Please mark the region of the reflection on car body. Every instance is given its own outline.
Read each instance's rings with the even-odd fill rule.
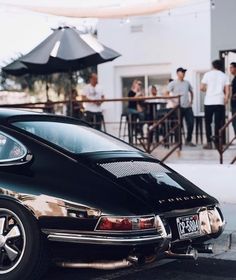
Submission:
[[[153,157],[111,136],[91,128],[86,124],[77,120],[61,116],[34,113],[25,111],[1,109],[0,114],[0,256],[0,274],[12,280],[19,279],[33,279],[42,275],[48,264],[48,246],[50,249],[51,257],[58,265],[66,267],[112,269],[147,263],[162,258],[197,258],[197,252],[211,253],[211,244],[207,243],[210,239],[218,237],[223,231],[225,222],[217,200]],[[31,266],[26,265],[30,262]]]

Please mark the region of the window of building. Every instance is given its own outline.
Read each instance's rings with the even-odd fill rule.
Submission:
[[[158,95],[159,95],[163,96],[165,93],[167,89],[167,86],[171,77],[171,75],[169,74],[166,74],[162,75],[151,75],[147,76],[148,88],[148,95],[150,95],[151,87],[153,84],[157,89]]]
[[[132,85],[133,81],[136,79],[142,82],[142,89],[143,95],[148,96],[151,94],[151,86],[155,85],[154,86],[158,89],[157,90],[159,96],[163,96],[166,91],[169,80],[171,78],[171,74],[155,74],[151,75],[145,75],[141,76],[141,75],[134,76],[122,77],[122,95],[123,97],[127,97]],[[123,102],[123,112],[125,109],[125,105]]]
[[[126,77],[122,77],[122,89],[123,97],[127,97],[130,89],[134,80],[136,79],[141,81],[143,85],[142,88],[144,95],[146,96],[150,95],[150,89],[152,85],[156,86],[157,90],[158,90],[158,94],[162,96],[166,91],[167,86],[171,77],[171,74],[156,74],[154,75],[132,76]]]
[[[132,84],[135,79],[141,81],[144,88],[145,84],[145,77],[143,76],[133,76],[131,77],[123,77],[122,80],[122,89],[123,97],[128,97],[128,94],[132,86]]]

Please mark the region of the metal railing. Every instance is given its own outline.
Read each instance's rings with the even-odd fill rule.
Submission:
[[[147,138],[146,139],[146,144],[141,137],[140,141],[142,146],[146,152],[151,153],[161,145],[163,145],[168,148],[170,148],[170,150],[161,160],[161,161],[165,161],[175,150],[179,148],[181,150],[182,146],[181,127],[181,121],[180,108],[181,107],[177,106],[172,109],[171,109],[160,119],[154,122],[154,123],[148,130]],[[161,126],[165,131],[161,140],[156,142],[157,143],[153,143],[153,134],[157,133],[157,132],[160,128]],[[175,139],[174,143],[172,142],[173,138]]]
[[[226,130],[236,118],[236,112],[232,117],[232,118],[228,120],[225,124],[219,131],[219,144],[218,151],[220,155],[220,164],[223,164],[224,158],[223,159],[224,154],[229,148],[236,139],[236,136],[232,137],[234,138],[230,140],[229,141],[224,147],[224,137]],[[231,162],[230,163],[230,164],[234,164],[236,161],[236,155]]]

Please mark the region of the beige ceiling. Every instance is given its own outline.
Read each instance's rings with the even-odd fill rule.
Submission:
[[[4,6],[25,9],[37,12],[49,14],[54,15],[70,17],[74,17],[107,18],[122,18],[132,16],[143,15],[148,14],[152,14],[167,10],[182,5],[190,0],[37,0],[39,1],[31,0],[0,0],[0,6]]]

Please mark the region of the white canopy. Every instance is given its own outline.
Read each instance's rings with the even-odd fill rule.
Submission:
[[[39,0],[35,1],[29,0],[0,0],[0,6],[14,7],[21,8],[37,12],[61,16],[81,18],[85,17],[88,18],[121,18],[140,15],[151,14],[157,13],[163,11],[168,10],[189,1],[190,0]]]

